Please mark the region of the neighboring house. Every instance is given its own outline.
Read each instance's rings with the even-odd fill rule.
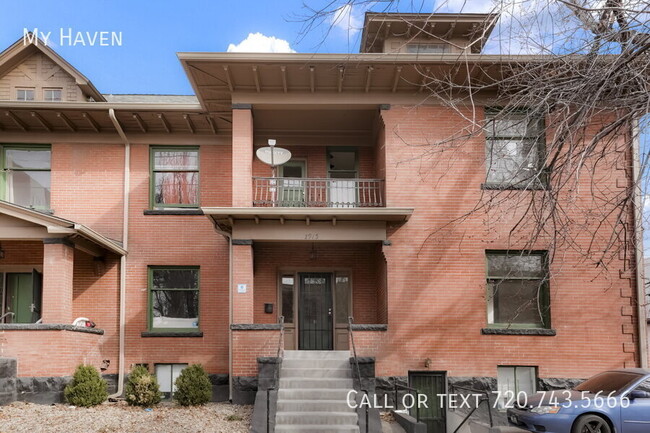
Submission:
[[[470,128],[473,114],[480,123],[494,115],[485,96],[477,95],[478,111],[461,114],[425,97],[427,89],[419,71],[452,75],[463,83],[468,70],[456,66],[461,54],[472,61],[474,78],[503,61],[501,57],[479,54],[491,30],[483,14],[409,16],[422,22],[436,38],[430,40],[411,33],[399,15],[367,14],[360,54],[179,53],[179,57],[197,96],[101,95],[91,82],[46,46],[18,42],[0,54],[0,227],[3,322],[0,326],[0,357],[17,359],[20,399],[59,399],[60,377],[69,376],[80,362],[102,367],[107,377],[142,363],[156,373],[165,393],[185,364],[201,363],[213,377],[219,399],[228,399],[228,378],[234,402],[250,402],[256,388],[257,357],[276,356],[280,334],[279,317],[284,316],[284,350],[351,350],[348,316],[354,316],[353,336],[358,356],[373,357],[381,393],[392,388],[393,377],[405,378],[437,395],[457,381],[488,381],[496,391],[531,391],[557,378],[580,379],[607,368],[640,366],[634,274],[623,259],[610,264],[608,276],[570,250],[557,252],[563,262],[550,262],[545,246],[529,251],[507,236],[516,211],[493,224],[487,214],[445,225],[466,213],[489,187],[509,189],[512,161],[536,168],[541,162],[520,150],[485,169],[486,148],[501,140],[543,147],[524,132],[502,137],[493,130],[468,138],[453,159],[436,165],[418,158],[428,142]],[[269,138],[293,153],[290,161],[277,169],[276,177],[254,154]],[[613,169],[601,178],[615,189],[631,186],[629,171]],[[70,326],[79,317],[95,322],[95,329]],[[33,377],[53,377],[47,390],[34,385]],[[471,40],[471,51],[460,51]]]

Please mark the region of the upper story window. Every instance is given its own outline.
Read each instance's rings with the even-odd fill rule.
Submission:
[[[51,102],[57,102],[62,101],[62,89],[58,88],[47,88],[43,90],[43,95],[44,101]]]
[[[520,110],[513,112],[506,112],[495,109],[487,109],[486,114],[485,134],[486,138],[486,158],[487,178],[486,187],[521,189],[534,189],[541,188],[545,182],[543,166],[544,121],[543,117],[528,110]]]
[[[408,43],[406,46],[406,52],[416,54],[442,54],[450,52],[450,48],[448,44],[438,43]]]
[[[199,149],[189,147],[151,147],[151,206],[155,208],[176,207],[198,207],[199,203]]]
[[[16,100],[19,101],[34,101],[35,97],[35,89],[33,88],[17,88],[16,91]]]
[[[548,283],[548,268],[546,252],[518,251],[486,251],[487,272],[488,324],[494,327],[515,328],[550,328],[550,299]]]
[[[41,210],[50,210],[51,168],[51,149],[47,147],[36,146],[32,147],[3,146],[2,150],[3,168],[2,180],[4,184],[3,195],[5,200],[23,206]]]

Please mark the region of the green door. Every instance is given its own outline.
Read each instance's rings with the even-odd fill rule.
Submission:
[[[302,207],[307,206],[305,194],[306,193],[305,174],[306,170],[305,161],[295,160],[280,166],[279,195],[278,199],[280,207]]]
[[[12,311],[15,315],[12,319],[12,323],[35,323],[40,317],[40,274],[35,271],[32,273],[6,273],[6,279],[7,301],[7,311]]]
[[[424,371],[422,372],[409,372],[409,387],[417,389],[419,393],[427,396],[426,400],[428,408],[423,405],[419,406],[419,420],[427,425],[427,433],[446,433],[446,408],[441,406],[440,402],[446,400],[439,395],[445,396],[446,390],[446,372]],[[411,416],[416,417],[416,410],[414,406],[410,411]]]
[[[300,283],[299,305],[298,309],[299,321],[299,350],[333,350],[333,321],[332,312],[333,308],[332,293],[332,274],[326,273],[299,273]]]

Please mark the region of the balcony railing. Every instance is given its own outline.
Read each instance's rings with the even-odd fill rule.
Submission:
[[[282,178],[254,177],[254,193],[253,202],[254,206],[267,207],[332,207],[337,208],[360,207],[384,207],[383,190],[383,181],[378,179],[303,178]]]

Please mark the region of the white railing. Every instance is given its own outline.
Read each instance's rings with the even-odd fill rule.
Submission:
[[[383,192],[383,180],[374,179],[304,178],[285,178],[253,177],[254,194],[253,205],[263,207],[336,207],[340,208],[353,207],[384,207]]]

